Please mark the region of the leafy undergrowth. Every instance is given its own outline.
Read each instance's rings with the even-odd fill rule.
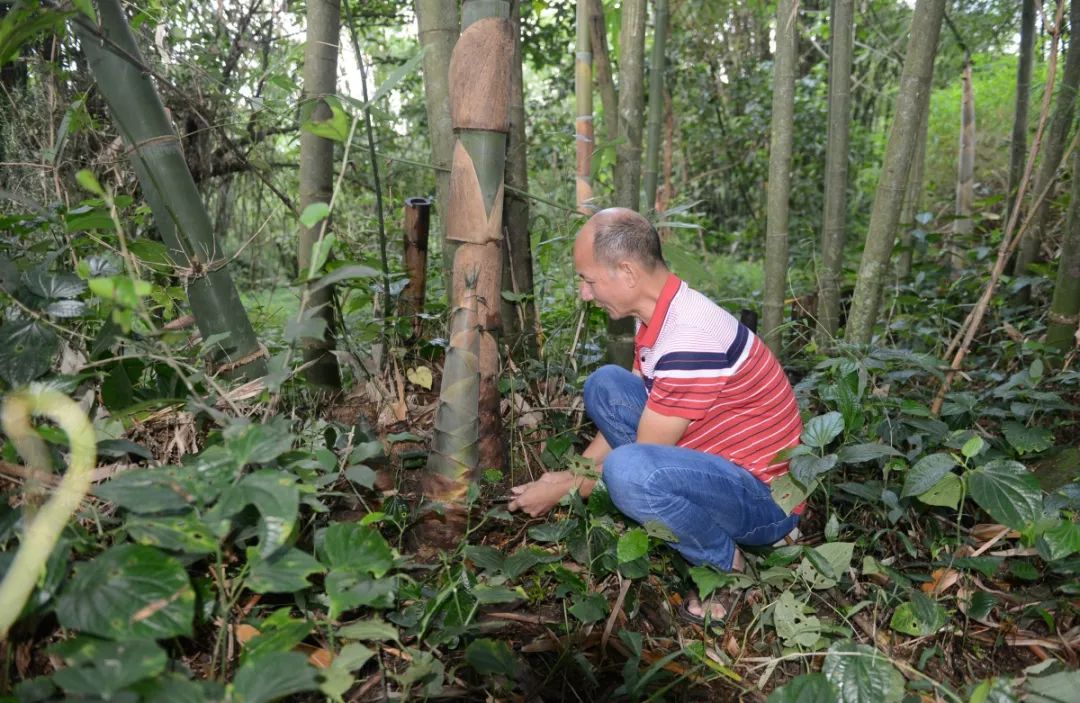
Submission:
[[[337,421],[302,422],[281,415],[237,417],[204,406],[152,417],[162,430],[140,437],[162,457],[179,441],[200,448],[165,466],[100,468],[92,498],[66,532],[4,648],[5,684],[14,700],[104,699],[124,701],[435,698],[543,700],[846,700],[1070,700],[1078,679],[1080,535],[1075,455],[1057,450],[1046,424],[1023,424],[1016,417],[1053,417],[1056,435],[1071,434],[1076,372],[1050,374],[1039,360],[980,390],[953,393],[940,419],[896,390],[933,382],[938,362],[915,353],[880,350],[860,358],[833,358],[812,367],[797,387],[809,419],[789,479],[773,491],[792,505],[810,493],[799,542],[749,554],[747,574],[731,575],[687,565],[663,544],[664,527],[627,525],[600,489],[586,504],[575,496],[546,520],[509,515],[499,499],[506,482],[490,471],[474,491],[470,531],[457,550],[420,560],[408,530],[420,501],[412,489],[425,422],[366,422],[379,408],[357,403],[336,409]],[[572,465],[576,435],[570,405],[544,422],[522,423],[521,447],[550,468]],[[680,594],[691,588],[741,592],[731,617],[706,629],[678,620]],[[0,508],[0,570],[7,570],[31,496]],[[427,419],[422,397],[410,398],[412,415]],[[44,436],[62,448],[62,433],[43,427]]]

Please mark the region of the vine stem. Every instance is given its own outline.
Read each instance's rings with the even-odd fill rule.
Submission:
[[[6,398],[1,415],[3,429],[24,457],[38,461],[48,453],[44,443],[30,423],[32,415],[43,415],[56,422],[68,435],[70,446],[70,467],[51,498],[40,510],[26,528],[19,549],[0,586],[0,640],[6,639],[9,630],[28,600],[62,531],[88,491],[96,458],[96,441],[93,426],[77,404],[65,395],[53,389],[23,389]]]

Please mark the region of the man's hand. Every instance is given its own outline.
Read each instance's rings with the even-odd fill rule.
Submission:
[[[512,487],[511,492],[513,498],[508,505],[508,510],[512,511],[521,510],[533,517],[537,517],[549,511],[582,480],[566,471],[546,472],[536,481]]]

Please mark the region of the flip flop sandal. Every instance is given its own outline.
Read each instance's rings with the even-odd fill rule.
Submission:
[[[709,617],[709,627],[722,630],[726,627],[726,620],[734,610],[742,596],[743,592],[739,591],[727,591],[723,594],[712,594],[705,602],[695,593],[683,599],[678,611],[679,617],[684,620],[693,624],[704,627],[706,623],[705,613],[711,611],[716,604],[724,608],[725,613],[722,617]],[[701,607],[701,614],[692,613],[687,606],[692,602],[697,602]]]

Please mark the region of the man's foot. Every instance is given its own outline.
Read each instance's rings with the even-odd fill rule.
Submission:
[[[742,594],[741,590],[716,591],[703,603],[696,592],[691,592],[686,595],[679,610],[680,617],[689,622],[699,625],[705,625],[707,618],[711,626],[724,627],[727,616],[732,612]]]

